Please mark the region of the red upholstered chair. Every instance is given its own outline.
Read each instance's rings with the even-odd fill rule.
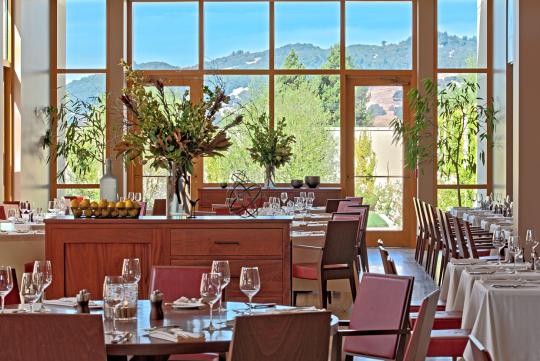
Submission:
[[[39,360],[44,361],[107,361],[102,315],[86,314],[73,315],[46,313],[30,313],[28,314],[0,314],[0,347],[2,360],[17,361]]]
[[[6,220],[7,218],[6,212],[4,206],[0,206],[0,220]]]
[[[490,354],[485,348],[479,340],[474,337],[475,336],[470,335],[469,337],[471,348],[473,358],[472,361],[492,361],[492,358]]]
[[[349,201],[346,199],[327,199],[326,203],[325,212],[326,213],[333,213],[338,211],[339,203],[343,201]]]
[[[152,269],[149,294],[156,290],[163,292],[164,302],[172,302],[181,297],[196,298],[200,298],[200,286],[202,274],[210,271],[210,267],[194,267],[172,266],[154,266]],[[219,355],[211,353],[205,353],[203,354],[194,354],[172,355],[169,360],[183,361],[210,360],[217,360]]]
[[[320,247],[294,244],[292,248],[301,248],[321,253],[321,263],[294,263],[292,269],[292,276],[295,278],[311,280],[320,280],[321,288],[322,307],[326,308],[329,294],[327,291],[327,281],[337,279],[348,279],[350,284],[353,301],[356,296],[355,272],[354,268],[355,256],[355,248],[358,225],[358,221],[349,220],[341,221],[332,220],[328,222],[328,225],[324,247]],[[297,291],[293,291],[293,304],[296,304]]]
[[[431,333],[427,356],[428,357],[452,357],[454,360],[462,356],[469,339],[470,330],[456,329],[449,329],[447,330],[433,330]]]
[[[342,338],[345,338],[343,345],[343,351],[346,355],[345,360],[352,361],[354,356],[361,356],[391,360],[403,360],[408,332],[408,310],[411,298],[414,278],[412,277],[369,274],[364,274],[359,284],[358,294],[353,306],[350,321],[340,321],[340,325],[349,327],[345,329],[339,329],[335,337],[337,336],[338,354],[341,350]],[[341,360],[341,355],[338,355],[337,360]]]
[[[343,201],[340,201],[338,205],[337,213],[351,212],[355,212],[357,210],[353,207],[358,206],[362,205],[361,204],[351,200],[347,200]]]
[[[347,198],[346,196],[346,199],[358,204],[362,205],[363,203],[363,197],[352,197],[348,196]]]
[[[366,232],[369,214],[369,205],[350,204],[346,206],[349,210],[346,212],[336,212],[332,214],[332,219],[337,220],[345,220],[358,219],[360,222],[357,236],[356,253],[357,251],[356,265],[358,270],[362,270],[364,272],[369,272],[369,265],[367,249]]]
[[[21,303],[20,298],[18,283],[17,276],[15,268],[12,268],[13,287],[9,294],[5,297],[5,305],[14,305],[19,304]]]

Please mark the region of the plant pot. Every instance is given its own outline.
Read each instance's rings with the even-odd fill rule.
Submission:
[[[302,187],[304,183],[301,179],[293,179],[295,180],[291,180],[291,186],[296,189],[297,189]]]
[[[274,188],[276,187],[274,181],[275,171],[275,167],[272,163],[271,165],[266,165],[265,170],[265,179],[264,188]]]
[[[320,183],[320,176],[306,176],[305,179],[306,186],[307,184],[309,188],[317,188],[317,187]]]

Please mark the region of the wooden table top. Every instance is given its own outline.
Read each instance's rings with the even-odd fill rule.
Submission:
[[[262,222],[279,222],[288,223],[292,221],[293,217],[291,216],[258,216],[254,218],[250,217],[232,216],[217,216],[212,215],[208,216],[198,216],[194,218],[188,218],[184,216],[172,216],[168,217],[164,216],[142,216],[136,219],[124,218],[113,219],[107,218],[75,218],[72,216],[66,216],[55,218],[46,219],[44,224],[86,224],[142,224],[175,223],[180,222],[193,224],[202,223],[206,224],[210,223],[239,222],[253,223]]]
[[[113,330],[111,321],[104,321],[106,349],[109,356],[123,356],[127,355],[154,356],[159,360],[163,356],[174,354],[205,353],[205,352],[224,353],[228,351],[233,332],[233,328],[230,321],[240,314],[235,311],[247,310],[247,304],[239,302],[224,302],[225,311],[219,315],[215,306],[214,311],[214,324],[218,329],[212,332],[205,330],[209,324],[209,312],[208,308],[185,310],[176,310],[164,305],[164,320],[150,320],[150,301],[141,299],[138,303],[137,319],[129,321],[116,321],[116,330],[129,332],[133,335],[130,340],[119,344],[111,344],[112,336],[106,334]],[[171,326],[177,326],[186,331],[205,334],[204,342],[199,341],[176,343],[148,337],[148,329],[152,327]],[[76,308],[48,305],[47,309],[54,313],[71,314],[77,314]],[[291,308],[286,306],[278,306],[274,308],[257,309],[253,312],[261,312]],[[337,328],[338,318],[332,314],[331,326],[334,332]],[[104,314],[102,309],[90,311],[94,314]],[[23,306],[6,306],[6,308],[17,308]]]

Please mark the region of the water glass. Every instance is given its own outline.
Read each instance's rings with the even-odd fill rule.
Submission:
[[[34,312],[34,308],[33,306],[41,297],[43,290],[43,279],[42,274],[37,274],[26,272],[22,274],[22,279],[20,293],[21,301],[25,304],[30,304],[30,312]]]
[[[44,291],[49,287],[52,282],[52,266],[51,261],[47,260],[43,261],[35,261],[34,263],[33,272],[37,277],[41,277],[42,281],[43,293],[41,298],[43,303],[44,299],[45,301],[45,296]]]
[[[47,208],[49,213],[56,214],[56,212],[55,201],[53,200],[48,202],[48,206]]]
[[[123,278],[125,283],[138,283],[141,278],[141,267],[139,258],[127,258],[123,260],[122,273]]]
[[[116,318],[116,313],[115,308],[123,302],[125,298],[124,283],[124,278],[121,276],[105,276],[103,288],[104,319],[109,320],[113,320],[113,331],[116,331],[116,326],[115,322]]]
[[[281,201],[283,205],[284,206],[285,206],[287,202],[288,196],[287,192],[281,192],[280,197]]]
[[[4,313],[4,300],[6,296],[10,293],[13,288],[13,284],[12,271],[11,267],[7,266],[0,266],[0,288],[1,308],[0,313]]]
[[[248,297],[249,301],[249,312],[252,313],[252,300],[255,295],[259,292],[261,285],[259,271],[258,267],[242,267],[240,277],[240,290]]]
[[[135,201],[135,196],[134,192],[128,192],[128,196],[127,197],[128,199],[133,201],[134,199]]]
[[[213,306],[221,297],[221,281],[222,275],[219,273],[210,272],[212,273],[203,273],[201,280],[200,291],[201,298],[207,303],[209,304],[210,323],[207,329],[210,331],[214,331],[215,329],[213,322]]]
[[[516,258],[520,255],[521,251],[519,236],[510,236],[509,243],[509,252],[513,259],[514,269],[514,273],[516,273]]]
[[[230,282],[231,277],[229,263],[227,260],[216,260],[212,262],[211,273],[217,273],[221,274],[221,290],[222,296],[219,300],[219,312],[223,311],[222,302],[224,295],[224,290]]]
[[[135,195],[135,201],[140,203],[141,201],[142,203],[142,193],[140,192],[136,192]]]
[[[493,244],[498,250],[498,263],[500,266],[501,262],[501,254],[506,245],[505,237],[504,236],[504,232],[501,230],[496,230],[493,234]]]

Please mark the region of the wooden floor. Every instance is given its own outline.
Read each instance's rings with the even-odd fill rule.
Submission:
[[[433,281],[417,263],[414,259],[414,249],[388,248],[390,255],[395,261],[399,275],[411,275],[415,277],[413,292],[413,301],[420,301],[428,294],[438,288]],[[342,319],[348,319],[350,314],[351,306],[351,298],[349,294],[346,295],[334,294],[332,304],[327,308]],[[369,249],[369,258],[370,272],[377,273],[384,273],[378,250],[377,248]],[[318,295],[313,293],[299,294],[298,301],[299,305],[309,304],[318,305]],[[425,360],[434,361],[450,361],[452,358],[428,358]],[[354,361],[367,361],[373,359],[355,357]]]

